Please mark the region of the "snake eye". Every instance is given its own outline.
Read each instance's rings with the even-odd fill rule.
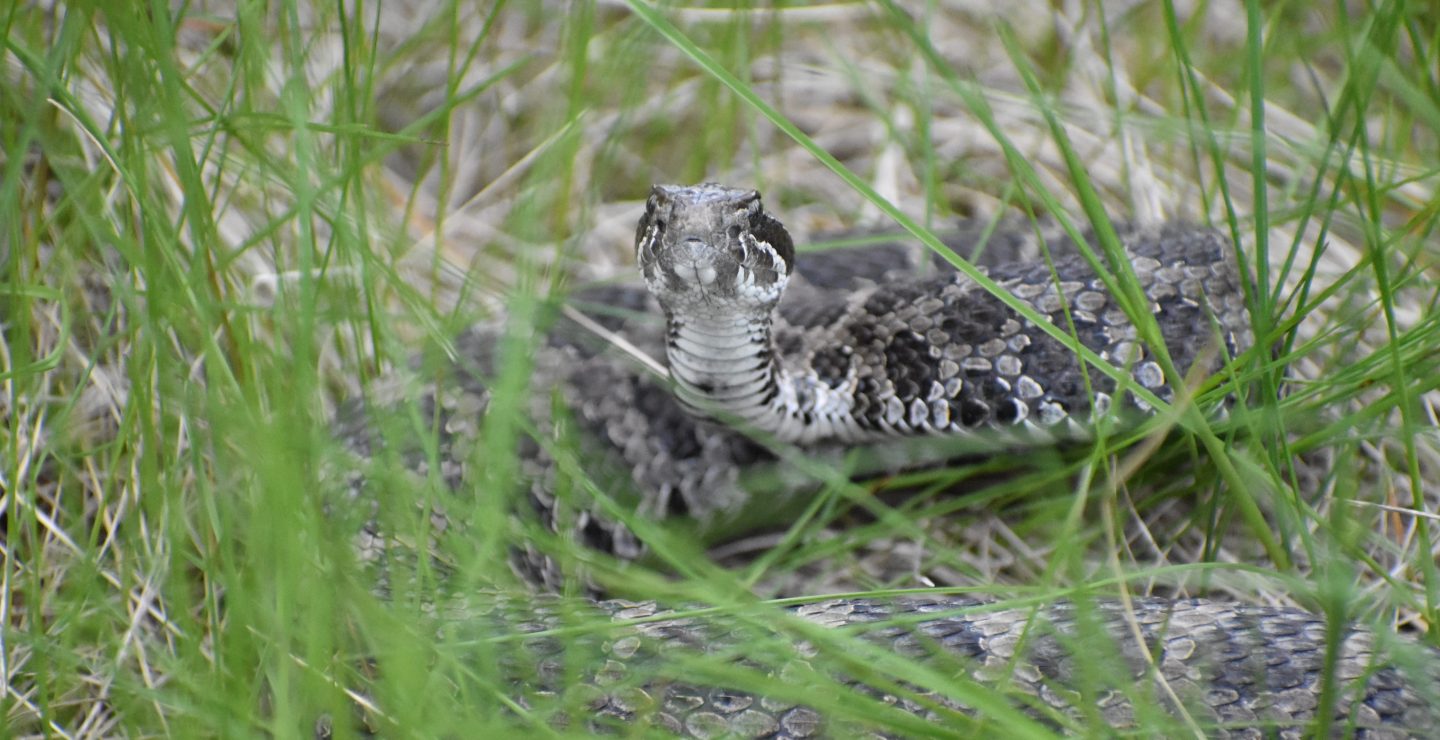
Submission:
[[[731,241],[739,241],[742,233],[742,228],[738,225],[731,225],[728,230],[728,235]]]

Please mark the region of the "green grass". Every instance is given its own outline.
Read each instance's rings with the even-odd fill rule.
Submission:
[[[1429,514],[1440,502],[1440,457],[1434,418],[1440,374],[1436,265],[1440,206],[1440,28],[1424,2],[1236,4],[1182,16],[1165,4],[1085,4],[1072,19],[1041,2],[983,19],[958,8],[882,3],[736,11],[719,7],[430,2],[301,5],[294,1],[168,11],[165,3],[7,7],[0,102],[0,484],[3,488],[3,718],[15,736],[306,736],[321,713],[347,720],[359,691],[379,729],[408,736],[478,735],[477,728],[553,731],[543,707],[517,708],[498,667],[516,637],[482,615],[492,602],[525,598],[505,553],[523,538],[552,553],[578,592],[582,572],[622,596],[732,613],[752,654],[776,653],[797,634],[819,646],[818,667],[842,665],[884,685],[935,688],[981,708],[982,725],[935,727],[876,702],[795,687],[721,659],[687,658],[662,672],[705,676],[806,701],[838,716],[911,734],[1046,733],[990,689],[795,622],[748,595],[957,585],[1023,603],[1155,589],[1294,604],[1430,641],[1440,590]],[[1178,217],[1214,225],[1233,236],[1256,287],[1249,298],[1258,345],[1196,394],[1239,393],[1229,419],[1217,423],[1185,404],[1080,449],[1034,451],[895,477],[921,493],[895,500],[791,451],[791,465],[823,482],[778,523],[766,508],[746,516],[779,532],[763,555],[725,568],[708,560],[690,527],[633,518],[624,495],[587,470],[572,438],[545,441],[564,464],[565,493],[630,522],[653,552],[643,564],[616,564],[504,514],[522,503],[515,451],[533,427],[525,411],[532,345],[566,291],[589,279],[627,275],[634,220],[650,183],[714,179],[755,185],[798,236],[864,223],[899,228],[930,244],[953,217],[1040,214],[1072,225]],[[352,461],[333,439],[331,415],[344,398],[414,398],[420,386],[391,379],[426,347],[420,382],[456,359],[451,338],[474,321],[503,321],[508,333],[466,498],[382,455],[365,472],[384,485],[380,517],[402,540],[429,540],[428,504],[442,504],[456,523],[382,601],[351,549],[361,511],[340,494]],[[436,455],[434,420],[402,404],[384,432]],[[609,621],[558,605],[573,657],[594,649]],[[1120,294],[1136,304],[1134,278],[1108,238],[1094,256]],[[895,547],[914,554],[911,568],[867,571]]]

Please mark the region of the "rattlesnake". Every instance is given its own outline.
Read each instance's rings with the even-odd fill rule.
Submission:
[[[1084,436],[1100,418],[1122,418],[1185,399],[1185,382],[1208,374],[1252,344],[1240,275],[1228,240],[1211,230],[1184,225],[1118,226],[1117,235],[1144,294],[1131,296],[1129,313],[1077,243],[1053,237],[1025,261],[995,261],[982,272],[1004,291],[990,292],[970,275],[887,248],[840,257],[797,255],[788,234],[753,191],[703,185],[654,188],[637,230],[636,251],[646,288],[617,284],[579,292],[575,320],[564,319],[537,351],[532,411],[540,433],[522,440],[519,468],[534,513],[548,529],[564,529],[585,544],[629,560],[644,550],[628,529],[587,507],[569,510],[555,489],[565,474],[543,438],[570,423],[592,477],[647,518],[723,519],[753,503],[741,476],[756,467],[784,468],[774,445],[796,445],[823,462],[854,446],[909,436],[994,436],[1014,445]],[[1337,636],[1329,655],[1329,621],[1301,610],[1158,598],[999,607],[965,596],[834,599],[792,608],[793,615],[829,626],[846,626],[887,649],[910,656],[934,653],[965,678],[1004,684],[1017,713],[1007,721],[1031,721],[1072,729],[1100,720],[1121,728],[1136,721],[1136,702],[1162,708],[1187,730],[1232,736],[1303,735],[1325,701],[1337,729],[1372,736],[1408,736],[1434,724],[1439,655],[1423,647],[1416,671],[1393,666],[1364,629]],[[793,698],[757,697],[668,673],[656,656],[683,648],[781,669],[808,654],[805,648],[764,661],[745,647],[754,634],[717,619],[667,619],[654,604],[594,603],[616,619],[643,619],[583,649],[558,638],[525,639],[505,661],[524,705],[578,683],[590,686],[579,720],[591,730],[636,720],[678,734],[796,737],[850,730]],[[440,478],[457,492],[475,484],[468,466],[497,369],[495,333],[474,329],[455,343],[462,370],[424,395],[424,417],[438,419]],[[534,603],[476,596],[461,621],[484,635],[532,634],[564,626],[567,609],[538,596]],[[842,674],[839,682],[939,724],[977,711],[969,699],[926,685],[911,695]],[[567,577],[536,547],[515,557],[525,578],[555,587]],[[1122,680],[1085,693],[1079,666],[1118,658]],[[380,438],[366,415],[354,414],[341,434],[367,458]],[[667,360],[669,380],[614,352],[616,343]],[[361,539],[366,558],[385,558],[392,549],[373,518]],[[1085,645],[1074,640],[1083,623],[1110,632],[1113,646]],[[602,669],[575,671],[573,652],[590,655]],[[1033,243],[1007,227],[994,240]],[[449,526],[439,507],[431,515],[437,525]]]

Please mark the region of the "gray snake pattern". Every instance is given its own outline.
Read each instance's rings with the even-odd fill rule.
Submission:
[[[1251,344],[1241,285],[1228,240],[1210,230],[1176,224],[1118,229],[1168,356],[1156,357],[1091,264],[1067,238],[1048,238],[1043,256],[1022,230],[1000,229],[985,273],[1047,323],[1069,334],[1120,373],[1085,370],[1064,342],[948,265],[932,264],[895,245],[848,254],[797,255],[788,234],[752,191],[706,186],[654,188],[637,232],[637,255],[647,287],[603,286],[580,292],[573,301],[604,333],[562,319],[536,354],[532,413],[542,432],[554,427],[552,390],[575,423],[588,466],[643,517],[725,520],[749,502],[742,474],[760,467],[783,468],[769,443],[795,443],[822,461],[858,444],[902,437],[989,434],[1029,444],[1084,435],[1095,415],[1149,410],[1145,396],[1171,402],[1179,379],[1207,374]],[[965,681],[1003,688],[1004,706],[976,705],[964,690],[875,684],[855,674],[810,678],[871,696],[926,725],[965,734],[992,733],[1008,722],[1079,733],[1171,720],[1181,733],[1228,737],[1308,736],[1321,726],[1333,735],[1420,736],[1439,718],[1440,654],[1400,639],[1408,666],[1392,661],[1396,642],[1360,628],[1334,632],[1324,617],[1296,609],[1159,598],[1006,606],[960,596],[832,599],[789,608],[791,617],[899,655],[922,656]],[[566,610],[543,596],[523,604],[499,597],[466,607],[467,630],[516,637],[506,658],[521,705],[536,708],[585,686],[584,711],[554,722],[593,731],[626,730],[635,723],[683,736],[801,737],[852,733],[861,730],[789,694],[754,696],[667,670],[677,652],[712,656],[781,676],[807,656],[804,644],[758,649],[766,629],[718,616],[667,616],[655,604],[593,603],[616,620],[616,631],[587,642],[548,636],[565,625]],[[473,329],[456,343],[461,366],[424,396],[422,413],[440,420],[439,474],[451,490],[464,491],[477,473],[468,467],[496,366],[495,334]],[[555,495],[559,465],[532,439],[518,451],[532,511],[517,513],[625,560],[644,551],[626,528]],[[533,583],[557,588],[568,576],[538,550],[516,553],[517,569]],[[375,453],[380,438],[362,413],[342,416],[342,435],[363,458]],[[615,336],[653,357],[667,357],[672,385],[613,352]],[[372,520],[358,542],[365,558],[385,561],[394,549]],[[1099,626],[1112,642],[1100,647],[1074,639],[1082,625]],[[1096,691],[1095,654],[1115,673]],[[575,672],[576,650],[596,669]],[[449,526],[441,506],[430,513],[438,527]],[[356,496],[369,485],[357,473]]]

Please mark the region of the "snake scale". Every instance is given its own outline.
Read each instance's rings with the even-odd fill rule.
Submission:
[[[612,285],[583,290],[573,299],[588,319],[560,321],[536,353],[531,410],[541,438],[561,425],[554,409],[559,396],[590,470],[647,518],[723,519],[749,503],[741,474],[757,466],[782,466],[770,444],[792,443],[821,459],[852,446],[901,437],[992,434],[1034,442],[1082,436],[1096,415],[1148,411],[1147,397],[1169,403],[1185,377],[1206,374],[1253,342],[1230,242],[1214,231],[1183,225],[1116,227],[1168,356],[1155,355],[1082,251],[1064,237],[1047,239],[1044,254],[1016,255],[1028,240],[1001,228],[985,273],[1029,310],[1029,318],[961,272],[891,245],[862,251],[798,255],[787,232],[754,191],[711,185],[653,188],[637,230],[636,251],[645,286]],[[590,605],[625,624],[590,642],[548,636],[566,624],[566,610],[543,595],[520,605],[503,598],[467,609],[467,630],[518,637],[506,658],[520,706],[535,707],[583,689],[580,713],[567,704],[571,729],[632,731],[638,721],[651,731],[697,737],[810,737],[859,731],[789,692],[755,696],[669,670],[677,654],[707,655],[776,675],[873,696],[935,731],[964,726],[969,734],[997,731],[987,711],[1023,724],[1084,733],[1171,720],[1181,732],[1227,737],[1308,736],[1318,727],[1369,738],[1423,735],[1439,718],[1440,654],[1400,639],[1412,660],[1405,669],[1390,660],[1396,646],[1361,628],[1333,635],[1325,618],[1302,610],[1194,600],[1080,600],[1036,606],[997,605],[961,595],[834,599],[789,608],[793,620],[822,625],[885,654],[924,657],[949,679],[1003,687],[1004,707],[976,706],[964,689],[876,684],[857,673],[795,679],[792,667],[806,664],[806,644],[778,647],[718,616],[667,615],[655,605],[600,600]],[[424,394],[422,412],[440,421],[439,476],[455,492],[474,484],[473,457],[497,364],[496,334],[477,328],[457,341],[458,373]],[[555,491],[565,476],[545,443],[526,438],[519,449],[519,471],[540,524],[625,560],[644,550],[629,530],[583,506],[572,511]],[[515,554],[518,571],[535,584],[558,587],[566,577],[539,549]],[[362,457],[376,453],[378,436],[359,415],[341,428]],[[1039,324],[1057,327],[1120,372],[1086,371],[1073,349]],[[614,352],[617,342],[668,362],[669,381]],[[366,559],[387,558],[387,538],[373,520],[359,540]],[[1111,644],[1076,639],[1082,625],[1098,626]],[[440,507],[429,516],[446,526]]]

